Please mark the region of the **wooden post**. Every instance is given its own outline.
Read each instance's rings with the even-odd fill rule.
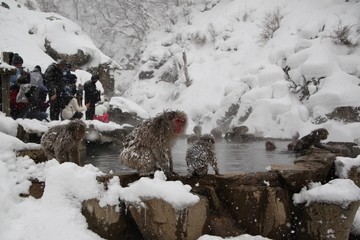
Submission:
[[[185,78],[186,82],[185,83],[188,88],[191,84],[191,83],[188,72],[187,63],[187,59],[185,51],[183,51],[183,55],[182,58],[183,56],[184,66],[184,70]]]
[[[2,111],[7,115],[5,116],[10,116],[10,76],[16,74],[16,69],[11,69],[0,66],[1,77],[2,95]],[[9,65],[9,53],[5,52],[3,52],[3,63],[8,63]]]

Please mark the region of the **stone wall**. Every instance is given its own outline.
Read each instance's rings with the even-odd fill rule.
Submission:
[[[200,203],[178,212],[161,199],[144,199],[145,205],[141,207],[126,203],[122,203],[120,207],[121,211],[115,211],[115,206],[99,207],[97,200],[88,200],[83,203],[83,213],[87,220],[90,229],[106,239],[195,239],[204,234],[216,235],[222,237],[236,236],[245,233],[253,235],[260,235],[273,239],[327,239],[330,235],[340,239],[347,239],[356,212],[359,206],[359,202],[354,202],[345,209],[335,204],[316,203],[309,206],[293,204],[292,196],[311,182],[320,182],[324,184],[335,178],[334,163],[336,157],[339,153],[316,149],[313,149],[304,156],[299,156],[293,164],[283,165],[272,165],[271,170],[267,172],[212,175],[200,177],[175,176],[167,180],[178,180],[192,187],[192,192],[200,196]],[[124,187],[140,178],[137,174],[119,175],[120,183]],[[33,193],[40,197],[44,184],[34,181]],[[351,171],[350,176],[358,185],[360,177],[358,171]],[[106,182],[114,175],[108,175],[97,180]],[[352,146],[342,145],[339,149],[349,148]],[[353,149],[347,151],[338,151],[350,153]],[[358,154],[355,150],[352,154]]]

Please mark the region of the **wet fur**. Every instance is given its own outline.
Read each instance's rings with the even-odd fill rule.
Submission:
[[[165,111],[152,119],[148,119],[132,131],[125,139],[123,143],[124,147],[119,157],[120,161],[129,168],[137,169],[139,175],[143,176],[151,174],[155,172],[159,167],[167,175],[173,174],[173,164],[171,150],[175,141],[179,135],[183,134],[186,128],[187,121],[187,117],[185,113],[181,111]],[[184,120],[184,124],[179,134],[175,133],[175,118],[181,118]]]
[[[219,171],[217,165],[217,161],[215,149],[215,139],[212,135],[208,134],[204,134],[191,146],[187,149],[186,156],[186,161],[188,169],[190,175],[201,176],[205,176],[208,172],[208,165],[211,165],[215,172],[215,174],[219,175]]]
[[[86,127],[85,123],[80,120],[74,120],[65,125],[60,125],[49,128],[49,130],[42,135],[41,142],[41,146],[44,151],[47,158],[49,159],[56,158],[60,163],[67,162],[73,162],[80,165],[80,155],[79,150],[80,144],[85,135],[86,131]]]
[[[328,134],[329,134],[327,130],[324,128],[321,128],[314,130],[309,134],[303,137],[299,140],[297,142],[294,147],[294,151],[299,152],[303,150],[309,149],[312,146],[322,148],[320,141],[323,140],[327,139]]]

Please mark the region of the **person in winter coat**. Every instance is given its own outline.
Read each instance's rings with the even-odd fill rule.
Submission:
[[[19,96],[20,90],[20,86],[23,85],[28,85],[26,84],[19,84],[17,83],[11,86],[10,87],[10,116],[14,119],[23,118],[28,108],[28,101],[25,96],[24,94],[22,98],[20,94]],[[26,101],[18,101],[21,99],[26,99]]]
[[[34,94],[34,100],[36,101],[40,111],[42,112],[46,112],[47,108],[50,106],[50,102],[47,102],[46,100],[48,92],[47,88],[44,84],[44,78],[43,74],[39,65],[38,65],[34,67],[34,68],[30,73],[30,84],[32,87],[36,87],[36,90]]]
[[[89,120],[93,120],[93,118],[95,114],[95,105],[99,100],[100,102],[100,91],[97,90],[96,86],[96,82],[100,79],[98,75],[93,75],[91,78],[91,80],[88,80],[84,85],[85,99],[85,104],[89,104],[90,105],[87,111],[86,112],[86,119]]]
[[[63,70],[64,70],[66,66],[66,62],[64,60],[60,60],[56,63],[52,63],[46,70],[44,76],[45,81],[45,85],[47,88],[50,101],[50,119],[53,120],[59,120],[59,116],[62,108],[62,95],[64,90],[65,84],[63,78]]]
[[[89,108],[90,104],[91,103],[88,103],[84,106],[80,107],[78,104],[77,98],[71,94],[71,91],[69,87],[68,91],[65,91],[66,93],[64,97],[64,101],[66,98],[68,101],[68,103],[62,111],[61,114],[62,118],[66,120],[80,119],[83,117],[83,113],[82,112],[87,110]]]
[[[26,111],[27,111],[28,105],[28,101],[25,96],[24,94],[21,98],[21,96],[18,96],[20,92],[20,89],[21,85],[25,85],[29,83],[30,80],[27,72],[25,72],[22,66],[23,64],[23,60],[18,54],[14,54],[11,61],[11,65],[16,66],[17,70],[16,74],[10,76],[10,115],[13,119],[22,118],[23,118]],[[25,94],[25,92],[22,93]]]
[[[34,68],[30,73],[30,82],[31,86],[35,86],[39,89],[44,89],[42,90],[47,91],[47,89],[45,85],[44,84],[43,75],[41,71],[41,67],[38,65],[34,67]]]
[[[23,60],[21,56],[16,53],[12,56],[11,65],[15,66],[16,68],[16,74],[10,76],[10,87],[14,86],[17,84],[28,83],[28,73],[24,71],[23,64]]]
[[[48,121],[47,116],[48,118],[48,113],[47,113],[43,111],[42,110],[41,102],[39,102],[38,97],[38,90],[37,86],[31,86],[29,83],[30,87],[29,91],[26,92],[25,95],[28,101],[28,105],[27,110],[23,118],[36,119],[40,121],[44,120]]]

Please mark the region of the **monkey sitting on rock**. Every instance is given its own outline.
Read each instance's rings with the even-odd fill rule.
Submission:
[[[293,150],[296,152],[300,152],[304,150],[308,149],[312,146],[314,146],[320,148],[324,148],[324,146],[319,142],[322,140],[328,139],[327,138],[329,133],[328,132],[325,128],[320,128],[312,131],[310,134],[306,135],[300,139],[299,139],[295,145]]]
[[[195,176],[205,176],[208,172],[208,165],[211,165],[214,170],[216,175],[219,175],[219,171],[217,165],[217,161],[215,149],[215,138],[210,134],[204,134],[191,146],[187,149],[186,156],[186,161],[188,168],[189,174]]]
[[[40,142],[46,156],[49,160],[53,158],[57,159],[60,163],[67,162],[73,162],[80,165],[80,151],[79,153],[80,144],[84,137],[86,132],[86,126],[84,122],[78,119],[70,121],[68,124],[63,125],[59,125],[49,128],[49,130],[43,134]]]
[[[187,117],[185,113],[181,111],[164,111],[163,113],[159,114],[154,118],[145,121],[137,127],[125,138],[123,143],[124,147],[119,157],[120,161],[126,166],[137,170],[140,176],[146,176],[152,174],[159,168],[168,176],[174,175],[173,168],[173,164],[171,150],[177,138],[184,133],[187,125]]]

